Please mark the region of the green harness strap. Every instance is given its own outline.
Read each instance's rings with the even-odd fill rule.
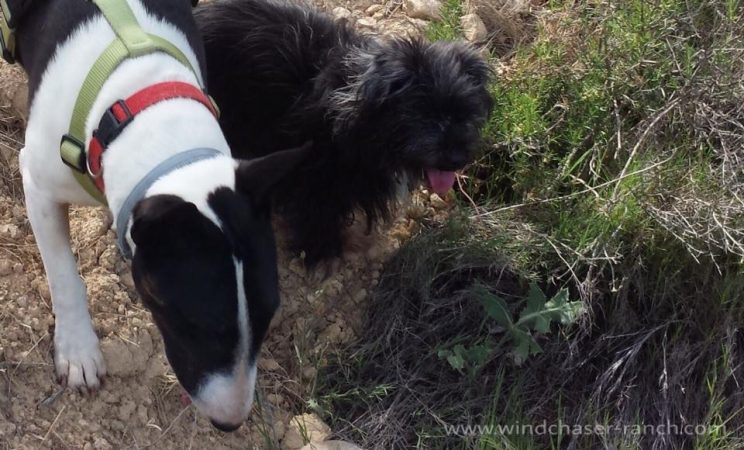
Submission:
[[[194,69],[185,55],[174,45],[161,37],[146,33],[138,23],[126,0],[92,0],[99,8],[115,33],[117,37],[104,51],[94,64],[84,81],[74,107],[68,134],[63,137],[60,146],[60,152],[63,162],[72,168],[73,175],[85,190],[99,202],[106,204],[105,196],[96,187],[87,167],[85,135],[85,125],[94,102],[107,79],[120,64],[127,59],[158,52],[166,53],[180,62],[195,73]],[[6,0],[0,0],[3,4]]]

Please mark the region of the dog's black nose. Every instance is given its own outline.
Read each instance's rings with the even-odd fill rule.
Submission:
[[[241,425],[240,423],[235,425],[229,424],[225,424],[212,420],[211,421],[212,425],[219,430],[225,432],[232,432],[238,429]]]

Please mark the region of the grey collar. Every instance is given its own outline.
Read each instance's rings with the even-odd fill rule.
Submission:
[[[127,197],[117,215],[116,224],[118,237],[117,240],[118,247],[125,258],[130,259],[133,257],[132,251],[126,238],[127,232],[127,226],[133,210],[136,204],[143,198],[147,191],[155,181],[173,171],[199,161],[222,155],[224,154],[216,149],[206,148],[196,148],[184,152],[178,153],[168,158],[156,166],[140,180]]]

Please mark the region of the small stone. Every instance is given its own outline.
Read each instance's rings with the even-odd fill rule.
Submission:
[[[488,32],[485,25],[480,17],[477,14],[472,13],[466,14],[461,17],[461,25],[463,30],[463,34],[466,39],[471,42],[484,42],[488,37]]]
[[[86,442],[83,446],[83,450],[94,450],[94,446],[90,442]]]
[[[374,15],[378,12],[384,9],[384,6],[379,4],[374,4],[372,5],[366,9],[365,13],[370,16]]]
[[[132,414],[136,410],[136,405],[133,401],[129,400],[124,400],[122,404],[119,408],[119,419],[125,422],[128,421]]]
[[[13,266],[13,272],[16,273],[22,273],[24,268],[22,263],[15,263]]]
[[[353,300],[356,304],[357,303],[361,302],[366,299],[367,295],[367,293],[366,289],[361,289],[354,295]]]
[[[410,24],[417,29],[422,31],[428,28],[429,24],[429,22],[425,20],[422,19],[410,18],[409,21]]]
[[[315,378],[317,374],[317,370],[315,367],[309,366],[305,368],[304,368],[302,372],[302,375],[305,380],[309,381],[315,379]]]
[[[377,25],[377,21],[372,18],[367,17],[363,17],[359,19],[358,19],[356,23],[359,27],[373,28]]]
[[[261,358],[258,363],[258,367],[262,370],[267,371],[276,371],[280,369],[280,366],[276,360],[272,358]]]
[[[127,288],[131,290],[132,290],[136,287],[135,286],[133,278],[132,273],[128,271],[120,275],[120,282]]]
[[[19,227],[13,224],[4,224],[0,226],[0,237],[9,238],[7,239],[17,240],[21,235]]]
[[[282,440],[286,432],[286,427],[285,423],[281,420],[278,420],[274,422],[273,427],[274,435],[276,440]]]
[[[443,4],[438,0],[406,0],[404,4],[404,8],[408,16],[413,19],[432,20],[438,20],[440,17],[440,10]]]
[[[37,285],[37,291],[41,298],[48,300],[52,299],[51,298],[51,295],[49,287],[45,280],[41,279]]]
[[[444,199],[443,199],[437,194],[431,194],[430,198],[430,202],[433,207],[437,209],[442,209],[446,208],[447,204]]]
[[[335,8],[332,11],[333,16],[337,19],[349,19],[352,15],[351,11],[346,8],[340,6]]]
[[[296,450],[302,447],[307,443],[323,442],[331,435],[331,429],[315,414],[304,414],[292,418],[282,441],[282,450]]]
[[[9,260],[1,260],[0,263],[0,276],[4,276],[9,274],[11,273],[13,268]]]
[[[266,396],[268,403],[275,406],[280,405],[284,398],[280,395],[275,393],[271,393]]]
[[[93,446],[95,450],[107,450],[112,449],[112,447],[110,443],[105,439],[101,437],[94,439],[94,441]]]

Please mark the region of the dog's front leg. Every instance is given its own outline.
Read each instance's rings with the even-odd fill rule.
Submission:
[[[55,317],[55,364],[59,382],[85,391],[94,390],[100,386],[100,380],[105,374],[105,365],[87,306],[85,287],[78,273],[76,262],[70,246],[68,205],[59,203],[49,198],[48,194],[35,187],[32,177],[24,173],[24,190],[28,215],[44,265],[50,289]]]

